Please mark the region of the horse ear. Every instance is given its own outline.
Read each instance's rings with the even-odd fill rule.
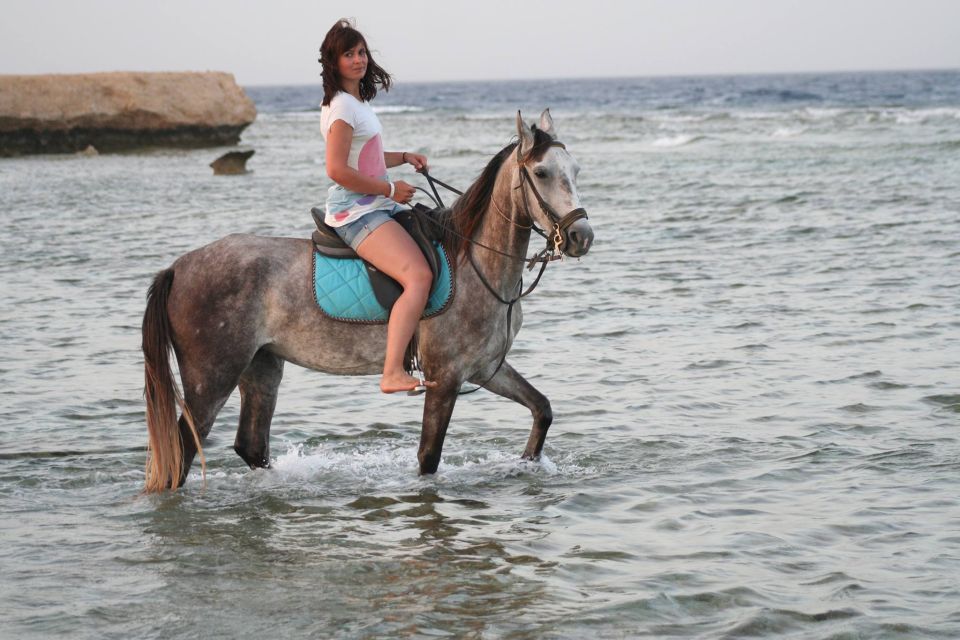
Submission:
[[[556,131],[554,127],[554,123],[548,107],[542,112],[538,128],[548,134],[556,140],[557,136]]]
[[[524,155],[532,146],[534,141],[532,132],[524,123],[520,112],[518,109],[516,121],[520,155]]]

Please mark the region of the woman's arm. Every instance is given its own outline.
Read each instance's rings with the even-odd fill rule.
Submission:
[[[408,163],[412,165],[416,171],[420,171],[427,166],[427,159],[424,155],[411,152],[406,152],[388,151],[384,153],[385,164],[389,168],[399,166],[403,164]]]
[[[345,188],[357,193],[389,196],[391,191],[390,183],[382,180],[364,175],[349,166],[347,162],[353,135],[353,127],[342,120],[336,120],[330,127],[327,138],[326,155],[326,169],[328,177]]]

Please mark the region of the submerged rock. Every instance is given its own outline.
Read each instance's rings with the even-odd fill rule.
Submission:
[[[197,147],[236,144],[243,129],[256,119],[256,107],[230,74],[219,72],[111,72],[105,73],[58,75],[0,75],[0,156],[37,153],[73,153],[92,145],[101,152],[127,150],[147,146]]]
[[[235,151],[229,152],[221,156],[209,165],[213,168],[215,175],[235,175],[247,173],[246,164],[247,160],[255,153],[255,150],[247,150],[245,151]]]

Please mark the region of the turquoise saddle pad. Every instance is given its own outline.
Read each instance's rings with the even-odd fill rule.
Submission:
[[[315,298],[322,312],[333,319],[351,322],[384,323],[389,319],[389,312],[376,300],[364,263],[359,259],[346,259],[332,258],[314,251],[314,286]],[[452,295],[453,289],[450,264],[446,253],[440,245],[435,244],[440,258],[440,274],[431,291],[423,317],[427,318],[438,314],[444,310]]]

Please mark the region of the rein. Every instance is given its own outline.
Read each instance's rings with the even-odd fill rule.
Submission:
[[[531,257],[521,256],[501,251],[458,233],[450,227],[442,225],[434,220],[433,224],[438,227],[461,239],[465,240],[470,244],[479,246],[491,252],[519,261],[528,263],[528,269],[532,269],[533,265],[539,262],[547,262],[561,258],[562,256],[551,256],[545,259],[542,254],[538,254]],[[434,183],[438,184],[459,195],[464,193],[431,176],[426,172],[421,172],[427,179],[437,198],[435,198],[427,191],[419,187],[415,188],[426,193],[440,208],[446,208],[442,201],[433,184]]]
[[[446,208],[435,186],[437,184],[458,195],[463,195],[463,192],[433,177],[425,170],[421,172],[427,180],[435,197],[434,202],[442,208]],[[425,190],[419,189],[425,192]]]

